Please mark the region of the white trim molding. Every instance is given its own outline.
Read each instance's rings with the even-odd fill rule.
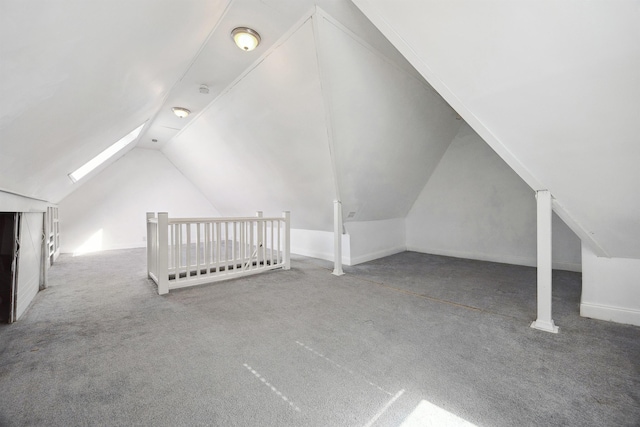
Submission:
[[[475,260],[530,267],[536,267],[536,261],[535,257],[528,257],[509,255],[484,253],[480,252],[474,252],[434,248],[428,248],[412,246],[407,246],[406,250],[421,253]],[[582,272],[582,265],[577,263],[561,262],[553,262],[553,269],[575,272]]]
[[[352,266],[388,256],[394,255],[398,253],[405,252],[407,249],[403,246],[398,247],[390,248],[374,252],[363,254],[356,257],[352,257],[347,265]]]
[[[640,310],[596,304],[587,302],[580,303],[580,316],[600,320],[610,321],[618,323],[640,326]]]

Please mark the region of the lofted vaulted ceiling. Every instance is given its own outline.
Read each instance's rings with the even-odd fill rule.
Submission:
[[[346,219],[369,220],[404,217],[459,128],[452,106],[533,189],[550,189],[555,198],[555,209],[578,235],[602,255],[640,258],[640,199],[635,188],[640,176],[636,163],[640,160],[640,9],[635,1],[510,2],[353,0],[304,0],[213,0],[59,1],[0,1],[0,189],[57,203],[85,182],[72,183],[66,175],[142,123],[146,124],[137,142],[139,147],[161,150],[224,216],[256,210],[298,210],[298,228],[331,229],[331,200],[342,199]],[[230,42],[230,29],[243,25],[257,29],[263,42],[253,53],[242,52]],[[187,107],[194,113],[180,120],[170,113],[173,106]],[[198,90],[203,84],[210,89],[206,95]]]
[[[162,106],[165,98],[190,64],[215,24],[224,13],[228,1],[209,0],[177,2],[172,0],[100,1],[59,1],[36,0],[28,2],[0,1],[0,188],[32,197],[57,202],[76,188],[67,175],[138,126],[151,119]]]
[[[74,185],[66,175],[142,123],[146,123],[137,142],[138,147],[160,150],[224,215],[243,215],[255,211],[294,210],[293,225],[300,228],[332,230],[332,201],[342,199],[349,220],[369,220],[404,217],[459,127],[454,112],[404,58],[349,0],[256,0],[204,1],[179,2],[69,2],[63,14],[45,2],[33,4],[3,3],[3,40],[17,39],[18,44],[3,43],[3,94],[1,189],[56,202],[99,173],[99,169]],[[230,31],[237,26],[249,26],[259,31],[263,40],[256,51],[242,52],[231,42]],[[175,106],[188,108],[193,114],[182,120],[170,111]]]
[[[354,2],[476,131],[533,189],[549,189],[555,198],[554,209],[597,254],[618,257],[640,258],[640,197],[637,188],[640,178],[640,4],[633,0],[607,1],[517,1],[501,0],[488,2],[469,0],[451,2],[432,0],[420,1],[354,0]]]
[[[293,221],[295,227],[314,229],[330,228],[332,221],[332,200],[335,195],[320,84],[311,21],[307,20],[296,31],[229,90],[212,104],[189,126],[163,148],[166,155],[203,193],[224,215],[235,216],[258,210],[273,212],[288,210],[294,212]]]
[[[453,111],[353,6],[347,10],[337,10],[339,20],[320,8],[310,8],[277,40],[265,47],[261,55],[252,56],[253,62],[224,88],[215,90],[210,101],[167,142],[159,145],[167,156],[208,198],[224,215],[236,215],[257,210],[276,211],[286,209],[296,213],[292,220],[295,228],[332,230],[332,200],[342,199],[346,220],[370,220],[404,217],[460,126]],[[221,30],[223,44],[233,56],[248,57],[229,42],[228,32],[240,21],[224,17],[188,74],[205,73],[196,70],[216,70],[206,58],[220,47],[216,35]],[[188,84],[181,82],[194,97],[207,98],[198,93],[197,79]],[[275,23],[269,15],[274,10],[264,10],[259,19]],[[361,34],[352,31],[341,22],[351,23]],[[156,120],[149,130],[152,135],[161,120]]]

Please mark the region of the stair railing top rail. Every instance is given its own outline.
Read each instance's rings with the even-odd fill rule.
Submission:
[[[283,217],[262,217],[253,216],[249,217],[225,217],[203,218],[169,218],[169,224],[184,223],[200,223],[223,222],[231,222],[254,221],[283,221],[286,219]]]

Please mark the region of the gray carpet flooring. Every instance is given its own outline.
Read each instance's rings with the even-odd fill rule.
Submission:
[[[88,425],[201,426],[399,426],[423,400],[477,426],[640,426],[640,328],[579,318],[580,274],[554,271],[554,318],[561,331],[556,335],[529,328],[535,317],[535,269],[407,252],[347,269],[344,277],[331,276],[328,262],[295,256],[291,269],[157,295],[155,285],[146,278],[145,250],[107,251],[78,257],[63,255],[50,271],[50,288],[39,293],[23,318],[14,325],[0,325],[0,426],[83,426]]]

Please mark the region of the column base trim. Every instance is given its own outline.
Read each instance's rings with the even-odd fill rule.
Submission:
[[[580,306],[580,316],[595,319],[633,325],[640,326],[640,310],[592,303],[584,302]]]
[[[532,322],[530,326],[532,328],[544,331],[546,332],[555,333],[557,334],[559,331],[559,327],[554,324],[553,319],[549,322],[537,320],[533,322]]]

